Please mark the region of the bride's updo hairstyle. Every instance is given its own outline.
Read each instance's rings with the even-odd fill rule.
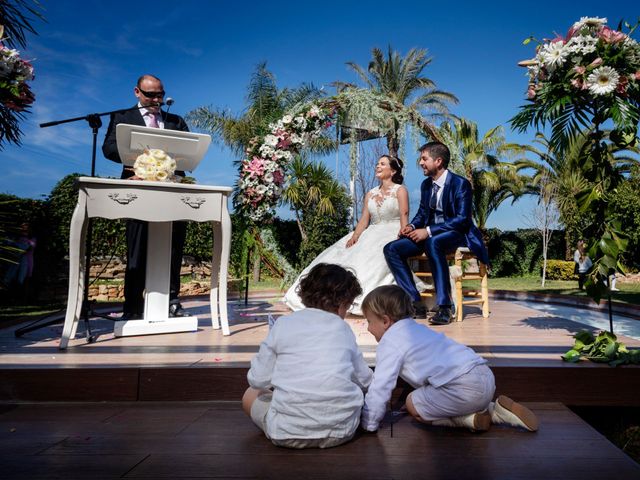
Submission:
[[[402,173],[403,167],[403,163],[401,159],[394,157],[390,155],[382,155],[382,157],[387,158],[389,162],[390,168],[396,172],[391,178],[392,182],[398,184],[402,184],[404,179]]]

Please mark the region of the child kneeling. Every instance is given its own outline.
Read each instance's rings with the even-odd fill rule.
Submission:
[[[439,426],[465,427],[473,431],[487,431],[492,423],[521,427],[530,431],[536,431],[538,427],[537,417],[529,409],[505,396],[499,396],[495,402],[491,402],[495,392],[494,376],[484,359],[469,348],[413,320],[413,305],[410,297],[399,286],[381,286],[372,291],[363,299],[362,310],[368,321],[368,329],[378,342],[374,377],[365,398],[361,424],[362,428],[368,431],[376,431],[386,412],[386,407],[399,376],[416,389],[407,396],[406,410],[420,422]]]
[[[357,346],[355,336],[344,318],[353,301],[362,291],[354,274],[337,265],[319,263],[300,281],[298,293],[307,308],[278,318],[253,360],[247,377],[250,385],[243,397],[243,409],[275,445],[293,448],[332,447],[350,441],[358,427],[364,398],[364,391],[371,382],[372,374]]]

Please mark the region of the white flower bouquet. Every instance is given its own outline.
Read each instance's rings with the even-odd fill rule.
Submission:
[[[613,138],[634,137],[637,124],[640,119],[640,44],[631,36],[639,25],[620,24],[616,29],[607,26],[607,18],[583,17],[569,28],[567,35],[539,41],[534,58],[520,62],[520,66],[528,67],[529,84],[527,94],[530,103],[522,107],[521,112],[512,119],[512,125],[522,132],[530,123],[538,127],[548,121],[552,123],[553,140],[565,139],[567,131],[578,126],[589,128],[592,123],[600,124],[608,119],[612,119],[615,130]],[[525,45],[535,39],[531,37],[524,41]],[[625,26],[627,34],[620,30]]]
[[[138,156],[134,164],[134,171],[136,176],[144,180],[155,181],[173,181],[176,167],[176,161],[164,151],[160,149],[145,149],[143,153]]]

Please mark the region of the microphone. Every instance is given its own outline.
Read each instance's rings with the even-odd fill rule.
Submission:
[[[167,97],[164,103],[164,105],[167,105],[167,108],[165,112],[163,112],[165,116],[165,119],[168,114],[171,106],[173,105],[174,101],[175,100],[171,97]]]

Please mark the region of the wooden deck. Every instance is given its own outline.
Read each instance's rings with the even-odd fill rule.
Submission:
[[[230,302],[231,336],[224,337],[219,330],[211,330],[206,298],[194,298],[183,304],[199,318],[199,332],[117,338],[113,337],[113,323],[107,320],[91,320],[92,327],[99,340],[89,345],[80,334],[65,352],[58,349],[62,325],[44,328],[27,334],[22,338],[14,338],[14,327],[0,331],[0,401],[141,401],[238,400],[244,390],[249,362],[268,332],[267,317],[270,313],[277,316],[288,312],[277,296],[251,299],[248,305],[235,301]],[[491,318],[483,319],[478,308],[467,307],[464,321],[441,327],[434,327],[455,339],[470,346],[487,359],[496,376],[499,393],[507,394],[526,401],[559,402],[569,405],[613,405],[640,406],[640,398],[634,392],[640,391],[639,367],[611,367],[585,362],[575,365],[562,362],[560,357],[573,343],[572,334],[588,327],[573,321],[547,315],[509,301],[491,301]],[[347,319],[367,360],[374,366],[376,342],[366,330],[366,321],[359,316]],[[640,346],[640,341],[620,336],[628,346]],[[587,383],[601,388],[582,388]]]
[[[639,478],[640,467],[563,405],[552,403],[529,404],[539,417],[542,426],[536,434],[498,426],[483,434],[473,434],[463,429],[451,429],[423,426],[402,415],[389,415],[377,434],[360,434],[350,443],[331,449],[294,451],[273,446],[241,411],[239,402],[186,402],[156,403],[137,402],[133,403],[71,404],[25,404],[0,407],[0,469],[3,479],[30,479],[70,478],[75,479],[154,478],[188,479],[201,478],[245,478],[278,479],[297,478],[436,479],[564,479],[586,474],[590,478]]]
[[[640,476],[640,467],[564,405],[640,406],[640,378],[638,367],[611,367],[589,363],[574,365],[563,363],[558,356],[572,345],[572,335],[584,325],[506,301],[491,301],[491,318],[482,319],[479,309],[467,309],[464,322],[436,328],[469,346],[487,358],[496,376],[498,392],[528,403],[541,420],[539,433],[495,427],[485,434],[420,425],[404,415],[389,414],[378,434],[359,434],[352,442],[334,449],[295,451],[274,447],[241,411],[238,400],[245,388],[249,362],[267,333],[266,316],[286,313],[286,309],[275,297],[253,298],[248,305],[230,301],[231,336],[225,337],[210,328],[205,298],[195,298],[184,303],[199,319],[199,332],[122,338],[114,338],[112,321],[91,320],[98,342],[88,345],[80,335],[65,352],[57,350],[62,325],[47,327],[15,339],[14,327],[0,331],[0,470],[2,479],[205,478],[346,478],[389,479],[393,478],[476,479],[564,479],[585,471],[591,476],[635,478]],[[347,319],[369,364],[375,365],[375,340],[366,330],[366,320],[356,317]],[[640,346],[640,341],[620,337],[628,346]]]

